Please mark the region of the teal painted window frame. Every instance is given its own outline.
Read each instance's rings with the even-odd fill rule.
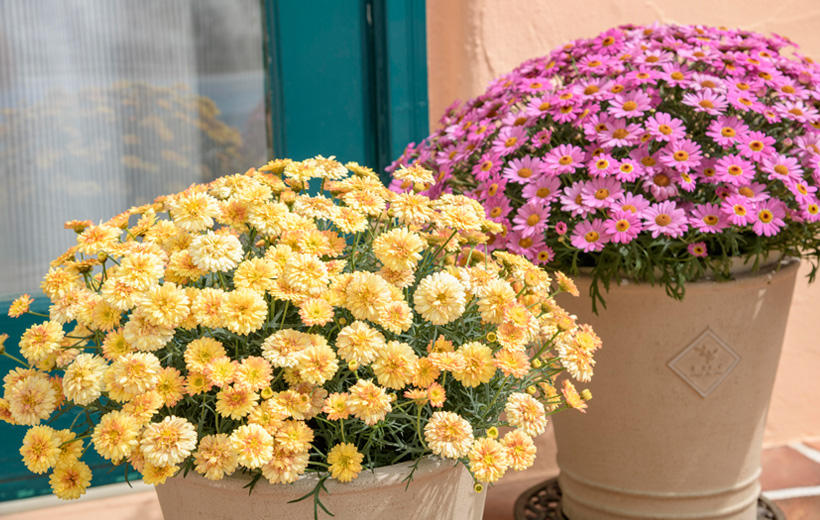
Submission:
[[[262,5],[266,79],[265,85],[269,148],[271,156],[301,159],[317,154],[336,155],[342,161],[354,160],[381,172],[402,152],[407,143],[421,139],[428,133],[428,117],[425,2],[421,0],[316,0],[310,3],[281,0],[260,0]],[[23,466],[17,451],[25,429],[0,423],[0,443],[7,448],[0,455],[0,501],[50,494],[47,475],[31,475]],[[25,328],[43,319],[29,315],[14,320],[7,316],[10,300],[0,301],[0,331],[10,334],[5,347],[19,357],[18,340]],[[103,469],[106,463],[92,457],[88,459],[95,472],[94,485],[126,480],[122,468]],[[332,78],[321,74],[322,70],[347,74],[346,93],[357,99],[346,100],[332,94],[340,87]],[[305,91],[297,81],[315,69],[317,83],[315,90]],[[48,299],[39,296],[31,308],[36,311],[48,314]],[[336,23],[339,27],[322,28],[323,14],[326,25],[333,15],[348,21],[347,25]],[[0,374],[15,366],[8,358],[0,357]],[[311,40],[311,46],[291,36],[304,28],[304,38]],[[349,56],[352,63],[330,63],[339,57]],[[301,8],[303,17],[289,18]],[[315,133],[319,123],[323,124],[321,136]],[[138,477],[133,472],[128,478]]]

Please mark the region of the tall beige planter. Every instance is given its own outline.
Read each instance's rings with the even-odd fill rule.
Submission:
[[[760,452],[768,406],[779,359],[797,268],[796,261],[776,271],[738,275],[735,281],[724,283],[705,282],[688,284],[683,302],[667,298],[662,287],[634,284],[614,285],[606,297],[607,309],[594,316],[586,292],[588,281],[580,280],[582,298],[561,303],[593,326],[605,345],[596,356],[597,368],[590,387],[593,397],[587,414],[559,414],[554,418],[564,513],[572,520],[685,519],[755,520],[759,492]]]
[[[483,514],[486,492],[475,493],[472,478],[462,464],[454,467],[453,462],[430,458],[421,462],[407,490],[403,481],[411,469],[410,462],[363,472],[352,483],[342,484],[331,480],[325,481],[329,494],[321,494],[322,502],[334,515],[333,520],[409,520],[423,519],[480,520]],[[194,519],[223,520],[310,520],[314,518],[313,499],[291,504],[287,503],[312,491],[316,483],[315,477],[305,477],[290,485],[272,485],[261,479],[250,496],[244,487],[249,479],[242,477],[233,477],[219,481],[207,480],[190,471],[185,479],[180,474],[170,479],[163,485],[155,486],[165,520],[189,520]],[[331,518],[319,509],[319,519]]]

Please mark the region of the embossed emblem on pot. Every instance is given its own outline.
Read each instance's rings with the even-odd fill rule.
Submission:
[[[670,368],[704,398],[708,397],[725,379],[734,368],[740,360],[740,356],[708,327],[691,342],[677,355],[667,363]]]

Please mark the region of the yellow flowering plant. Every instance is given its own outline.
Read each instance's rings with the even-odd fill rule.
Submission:
[[[487,241],[500,225],[486,219],[481,204],[464,196],[444,195],[434,201],[414,191],[398,194],[387,190],[371,169],[318,156],[304,161],[275,160],[260,168],[222,178],[126,211],[105,223],[71,222],[66,225],[77,233],[77,243],[52,263],[41,288],[51,301],[48,320],[27,329],[20,338],[21,366],[5,374],[0,416],[9,423],[29,426],[20,453],[32,473],[50,472],[53,491],[62,498],[78,498],[90,483],[91,471],[80,459],[89,446],[110,462],[135,468],[147,483],[159,484],[177,473],[193,471],[212,480],[243,474],[251,488],[260,480],[287,484],[312,471],[320,477],[312,495],[316,508],[327,478],[349,483],[365,470],[435,456],[466,464],[479,490],[511,470],[527,469],[535,459],[534,437],[544,432],[548,415],[569,407],[583,411],[590,393],[577,391],[567,377],[558,385],[555,378],[564,370],[581,383],[589,381],[600,340],[553,301],[558,292],[578,293],[571,281],[560,272],[549,274],[520,256],[498,251],[488,254]],[[435,182],[430,171],[414,166],[394,173],[422,188]],[[71,428],[58,430],[48,425],[61,414],[77,414]],[[12,304],[10,315],[28,313],[30,299],[26,294]]]

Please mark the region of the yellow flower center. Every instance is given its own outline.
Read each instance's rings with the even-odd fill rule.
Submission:
[[[492,183],[494,184],[491,184],[488,190],[488,195],[493,196],[498,192],[499,187],[497,183]]]
[[[637,209],[634,205],[628,204],[624,204],[626,205],[621,206],[621,210],[628,211],[634,214],[637,213]]]
[[[530,226],[534,226],[540,221],[540,217],[537,213],[533,213],[528,217],[526,223]]]
[[[619,128],[614,131],[612,135],[617,139],[623,139],[627,137],[628,135],[628,131],[624,128]]]
[[[626,102],[622,105],[622,109],[625,111],[631,111],[636,110],[638,106],[636,102],[630,100]]]
[[[551,190],[549,188],[544,187],[540,188],[536,191],[536,193],[537,197],[541,198],[545,198],[551,194]]]
[[[565,166],[571,164],[573,161],[572,157],[568,155],[561,156],[558,162],[560,164]]]
[[[527,178],[532,177],[533,173],[532,169],[524,167],[518,170],[517,175],[522,178]]]
[[[664,135],[669,135],[672,133],[672,129],[669,125],[663,124],[658,126],[658,131]]]
[[[482,171],[488,171],[492,168],[493,164],[493,162],[489,160],[487,160],[482,163],[481,168]]]
[[[502,212],[502,209],[499,207],[494,207],[490,212],[490,216],[494,218],[500,216]]]
[[[670,216],[666,214],[660,214],[656,216],[654,220],[657,225],[662,226],[666,226],[670,224],[672,220]]]
[[[660,173],[653,176],[653,183],[658,186],[662,187],[666,187],[671,184],[671,180],[666,174]]]
[[[602,45],[604,46],[608,46],[612,45],[615,41],[613,37],[609,36],[602,40]]]
[[[625,88],[624,85],[620,84],[616,84],[610,88],[610,92],[613,93],[618,93],[622,92]]]
[[[594,195],[597,200],[603,200],[607,198],[610,194],[609,190],[605,188],[601,188],[597,190],[596,189],[595,195]]]
[[[716,83],[710,80],[705,80],[700,83],[702,87],[712,89],[716,87]]]
[[[654,166],[656,164],[656,160],[652,157],[650,156],[646,156],[641,159],[641,164],[648,167]]]
[[[617,221],[615,227],[617,231],[622,232],[627,231],[630,227],[630,225],[628,221],[624,219],[622,219]]]
[[[795,89],[790,85],[784,85],[781,87],[781,91],[788,94],[791,94],[795,93]]]
[[[609,167],[609,161],[604,159],[601,159],[596,162],[596,168],[603,170]]]
[[[803,111],[796,107],[793,108],[788,111],[788,112],[796,116],[801,116],[803,115]]]
[[[723,127],[720,132],[723,137],[733,137],[736,135],[736,131],[734,128],[730,127]]]
[[[714,108],[714,105],[711,100],[706,99],[702,99],[698,104],[703,108],[708,108],[706,109]]]
[[[528,248],[532,246],[533,245],[533,241],[530,237],[527,237],[520,239],[518,243],[520,247],[524,248]]]
[[[800,194],[805,195],[808,193],[807,189],[805,185],[801,183],[800,183],[795,186]]]
[[[740,216],[744,216],[748,213],[745,207],[741,205],[733,205],[733,210],[735,214]]]
[[[754,192],[751,188],[747,186],[742,186],[738,191],[738,193],[748,198],[750,198],[754,196]]]
[[[713,215],[705,215],[702,220],[708,225],[712,226],[717,224],[719,220],[717,216]]]
[[[674,159],[679,162],[680,162],[688,160],[689,156],[688,152],[684,150],[677,150],[673,155]]]
[[[598,232],[591,230],[584,235],[584,239],[589,243],[593,243],[598,241],[600,236]]]
[[[505,147],[510,147],[514,146],[517,142],[518,138],[513,136],[514,137],[509,137],[504,143]]]
[[[764,209],[759,212],[758,216],[760,221],[764,223],[768,223],[772,221],[774,217],[771,211],[767,209]]]
[[[713,177],[716,173],[716,172],[715,168],[711,167],[706,167],[703,172],[704,176],[708,178]]]
[[[675,71],[671,73],[670,77],[675,80],[683,80],[685,76],[682,72],[678,71]]]
[[[548,110],[551,106],[551,104],[549,102],[545,101],[540,104],[538,108],[540,112],[541,111],[545,111]]]
[[[591,95],[596,93],[599,91],[599,87],[596,85],[590,85],[585,88],[584,93],[586,95]]]
[[[624,163],[620,165],[619,170],[624,173],[631,173],[634,169],[632,165],[628,163]]]
[[[738,176],[742,174],[743,173],[743,169],[738,165],[731,165],[727,170],[730,175],[734,176]]]
[[[759,151],[763,150],[765,144],[758,140],[754,140],[749,143],[749,148],[753,151]]]

